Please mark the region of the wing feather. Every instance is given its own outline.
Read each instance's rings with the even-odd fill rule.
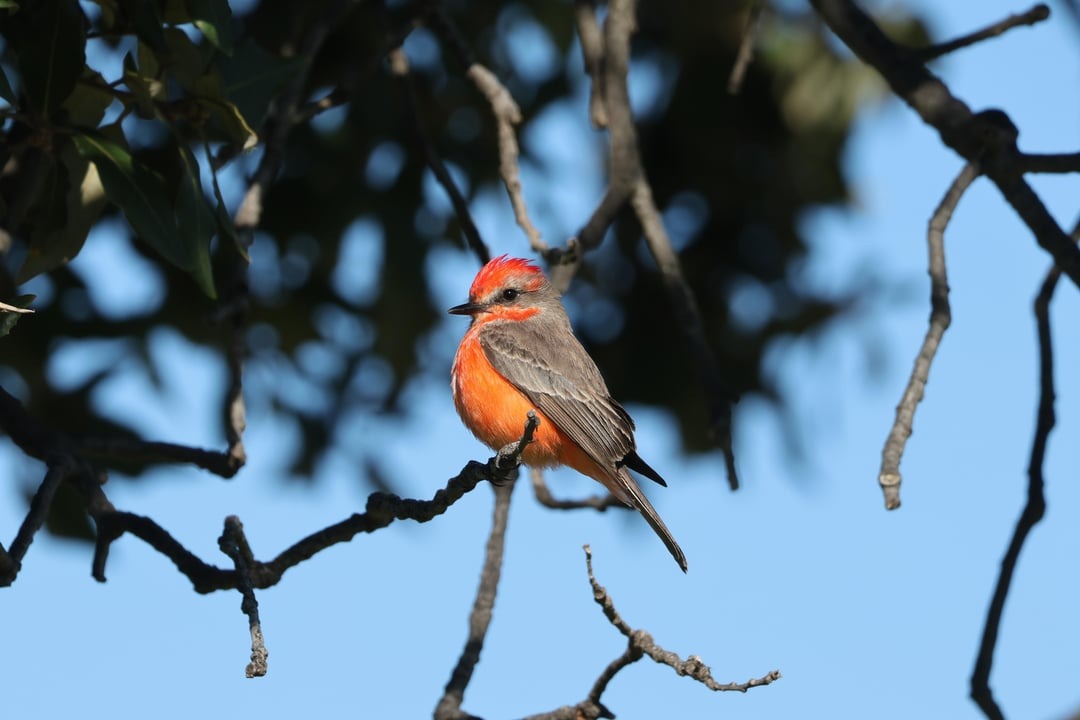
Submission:
[[[568,333],[572,341],[557,349],[551,347],[550,334],[534,323],[493,321],[478,336],[485,355],[496,371],[516,387],[597,463],[613,472],[636,447],[633,435],[634,425],[626,411],[610,396],[606,384],[592,359],[573,335]]]

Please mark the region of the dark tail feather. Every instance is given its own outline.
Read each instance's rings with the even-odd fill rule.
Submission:
[[[645,462],[635,451],[631,451],[623,460],[621,465],[641,474],[662,486],[667,487],[667,484],[660,474]]]
[[[644,494],[632,479],[627,476],[620,479],[631,500],[630,504],[638,510],[663,542],[684,573],[687,572],[687,562],[683,552],[668,529]],[[626,470],[621,470],[620,475],[626,474]]]

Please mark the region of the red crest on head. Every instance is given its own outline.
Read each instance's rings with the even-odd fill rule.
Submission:
[[[541,269],[527,259],[509,257],[502,255],[491,260],[478,272],[470,288],[469,297],[474,300],[485,296],[493,290],[502,286],[512,279],[524,282],[526,289],[534,290],[544,283],[546,279]]]

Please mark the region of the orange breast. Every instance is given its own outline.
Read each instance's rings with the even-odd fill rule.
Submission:
[[[535,410],[540,422],[532,442],[522,454],[524,464],[538,467],[567,466],[600,482],[623,500],[625,495],[614,468],[607,470],[601,467],[567,436],[519,390],[495,370],[487,359],[477,337],[479,327],[475,324],[466,334],[459,347],[452,367],[452,393],[456,409],[463,422],[478,439],[495,451],[521,438],[529,410]]]
[[[533,440],[523,454],[523,460],[530,465],[547,467],[559,464],[559,447],[567,442],[565,437],[545,415],[541,412],[514,386],[496,371],[487,359],[477,337],[478,326],[474,326],[466,334],[455,356],[452,372],[452,390],[455,407],[463,422],[476,437],[493,450],[498,450],[509,443],[519,440],[523,432],[529,410],[535,410],[540,422]]]

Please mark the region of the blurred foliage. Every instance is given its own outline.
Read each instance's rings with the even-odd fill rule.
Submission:
[[[93,402],[93,389],[110,375],[139,368],[157,378],[150,346],[157,329],[169,328],[221,354],[229,337],[218,305],[235,299],[240,249],[219,182],[238,186],[257,164],[275,96],[304,67],[305,39],[333,2],[190,0],[24,0],[0,5],[0,122],[0,303],[37,291],[36,311],[0,341],[0,377],[38,416],[71,433],[140,435]],[[291,472],[304,477],[333,442],[338,423],[353,413],[408,412],[400,391],[417,372],[445,373],[453,347],[432,360],[421,349],[446,309],[434,306],[429,288],[429,254],[462,245],[457,218],[425,194],[425,168],[401,94],[384,60],[395,40],[408,36],[421,122],[471,198],[497,187],[497,149],[492,114],[442,37],[424,24],[431,2],[357,3],[331,30],[309,69],[302,107],[328,96],[336,107],[323,115],[312,110],[286,139],[282,172],[270,188],[251,252],[247,395],[250,407],[275,409],[296,420],[304,441]],[[854,299],[808,296],[792,278],[809,248],[798,221],[809,208],[848,202],[841,155],[857,111],[883,92],[871,72],[837,50],[811,16],[771,7],[763,17],[757,55],[737,96],[724,89],[745,25],[746,3],[676,1],[641,5],[631,73],[652,73],[655,93],[638,118],[645,166],[705,316],[709,337],[733,390],[774,396],[761,360],[773,340],[818,330]],[[569,295],[581,311],[582,333],[619,399],[664,405],[678,418],[687,449],[708,448],[701,392],[632,215],[623,213],[603,247],[591,256]],[[571,3],[452,0],[442,6],[473,53],[505,82],[525,112],[520,137],[548,110],[567,105],[586,123],[585,87]],[[92,228],[124,217],[141,261],[91,281],[123,286],[135,270],[164,285],[162,300],[120,315],[96,305],[86,279],[66,264],[98,237]],[[50,383],[46,364],[60,344],[117,338],[124,356],[73,386]],[[545,217],[543,183],[526,186],[535,218],[551,242],[561,242],[588,219]],[[900,18],[890,26],[897,36],[919,43],[921,26]],[[524,142],[525,161],[544,175],[547,158]],[[54,531],[85,534],[85,523],[50,519]],[[754,312],[741,312],[731,299],[750,288]],[[596,133],[591,166],[605,154],[606,135]],[[546,65],[529,48],[548,49]]]

